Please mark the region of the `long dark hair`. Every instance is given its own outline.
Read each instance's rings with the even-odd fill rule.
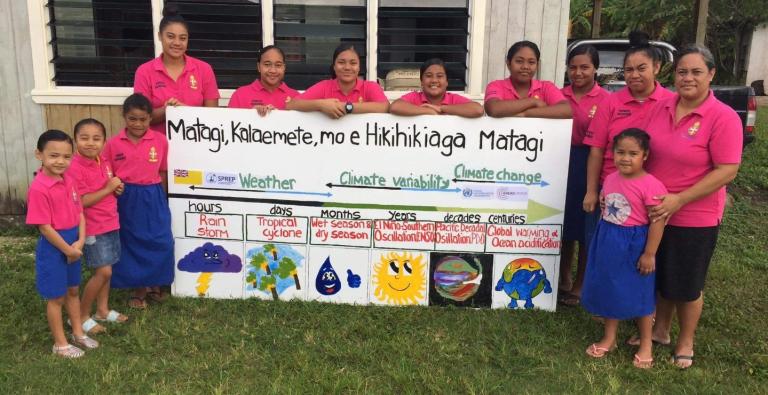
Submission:
[[[660,50],[650,45],[650,37],[647,33],[639,31],[634,31],[629,34],[629,40],[630,48],[625,51],[623,63],[625,63],[630,55],[640,52],[644,54],[651,59],[654,65],[662,63],[662,56]]]
[[[518,51],[519,51],[523,48],[530,48],[534,52],[537,62],[539,61],[540,57],[540,51],[537,45],[531,41],[523,40],[524,41],[519,41],[513,44],[509,49],[506,56],[506,62],[509,63]]]
[[[160,22],[159,27],[159,32],[162,33],[169,24],[178,23],[184,26],[185,29],[189,32],[188,24],[181,14],[179,12],[179,8],[175,5],[171,4],[165,6],[162,13],[163,17]]]

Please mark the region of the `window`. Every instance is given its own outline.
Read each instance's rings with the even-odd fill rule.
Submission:
[[[193,0],[179,1],[167,0],[165,4],[174,4],[187,22],[190,36],[188,54],[205,61],[211,65],[215,72],[219,88],[236,88],[250,83],[255,79],[258,50],[262,47],[262,15],[260,2],[248,0]]]
[[[387,81],[387,74],[394,70],[411,69],[419,69],[421,63],[430,58],[440,58],[446,63],[448,76],[449,90],[462,91],[466,88],[468,43],[468,2],[464,0],[449,0],[431,1],[429,7],[424,7],[422,2],[401,0],[380,0],[378,15],[378,55],[377,74],[380,81]],[[394,89],[386,86],[387,91]]]
[[[475,98],[481,97],[484,74],[483,57],[486,2],[464,0],[131,0],[28,0],[35,86],[31,94],[36,103],[85,104],[120,104],[131,89],[136,68],[161,52],[157,29],[164,5],[176,5],[189,26],[190,34],[188,53],[209,63],[214,69],[223,99],[228,98],[235,88],[249,84],[255,79],[258,49],[273,43],[284,49],[287,64],[286,83],[296,89],[302,90],[321,80],[329,78],[333,51],[341,43],[355,44],[361,57],[360,74],[369,80],[377,80],[394,98],[399,90],[418,87],[418,68],[425,59],[440,57],[447,63],[450,91],[463,91]],[[395,77],[392,84],[386,83],[389,74]]]
[[[336,47],[342,43],[354,44],[361,58],[360,70],[364,73],[366,69],[366,9],[364,0],[331,0],[322,2],[293,0],[274,0],[274,43],[285,51],[287,64],[286,83],[295,89],[305,89],[321,80],[329,78],[333,52]]]
[[[59,1],[49,0],[46,5],[49,14],[50,42],[53,54],[51,61],[54,70],[52,80],[58,86],[95,86],[128,87],[133,85],[134,72],[139,65],[154,56],[154,50],[151,5],[149,0],[135,1],[81,0]]]

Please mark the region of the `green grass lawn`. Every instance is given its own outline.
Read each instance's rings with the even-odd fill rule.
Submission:
[[[731,189],[735,203],[727,211],[707,285],[704,313],[698,330],[695,367],[682,372],[668,363],[671,348],[655,347],[656,367],[644,372],[631,366],[632,349],[624,345],[601,361],[586,357],[583,349],[600,337],[602,328],[581,309],[561,308],[558,312],[421,308],[360,307],[301,302],[224,301],[175,298],[142,312],[126,311],[126,293],[114,292],[114,306],[132,315],[130,324],[110,327],[109,334],[97,336],[104,346],[77,361],[63,360],[50,355],[51,340],[44,315],[45,305],[34,290],[34,236],[9,234],[0,238],[0,393],[275,393],[423,392],[436,393],[646,393],[766,393],[768,389],[768,236],[768,213],[768,107],[762,107],[759,114],[757,143],[748,146],[740,174]],[[634,332],[628,323],[619,328],[622,339]]]

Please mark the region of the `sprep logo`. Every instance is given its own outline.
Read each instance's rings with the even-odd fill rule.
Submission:
[[[216,186],[214,185],[223,186],[227,186],[234,185],[237,180],[237,175],[229,173],[206,172],[205,177],[205,184],[209,186]]]

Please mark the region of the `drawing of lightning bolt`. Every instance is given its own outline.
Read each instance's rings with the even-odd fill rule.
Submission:
[[[200,297],[205,296],[210,284],[212,277],[213,273],[205,272],[200,274],[197,281],[197,285],[196,289]]]

